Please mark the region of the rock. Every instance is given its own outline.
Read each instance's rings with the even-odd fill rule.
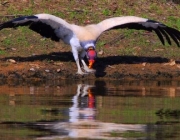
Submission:
[[[172,66],[176,65],[176,63],[174,59],[172,62],[171,61],[169,65]]]
[[[31,71],[35,71],[35,69],[33,68],[28,69]]]
[[[47,69],[44,71],[48,73],[51,71]]]
[[[175,60],[171,60],[170,62],[164,64],[164,65],[168,65],[172,66],[176,65],[176,64]]]
[[[16,63],[17,62],[13,59],[8,59],[7,61],[12,63]]]
[[[102,50],[97,53],[100,55],[104,54],[104,51]]]
[[[59,66],[63,65],[63,63],[61,62],[55,62],[52,64]]]
[[[57,69],[57,71],[56,69],[57,73],[61,72],[61,69]]]
[[[32,54],[30,55],[32,56],[36,56],[36,54],[34,53]]]
[[[11,48],[12,51],[16,51],[18,49],[14,48]]]
[[[141,64],[144,66],[146,66],[146,62],[145,62]]]
[[[114,68],[112,69],[117,68],[110,65],[107,66],[110,68]]]

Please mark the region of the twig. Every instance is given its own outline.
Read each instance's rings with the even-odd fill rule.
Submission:
[[[20,14],[17,15],[0,15],[1,18],[6,17],[18,17],[16,16],[20,17],[18,16],[24,16]]]
[[[126,37],[124,35],[120,35],[118,36],[112,40],[104,44],[105,45],[110,44],[110,45],[114,44],[120,40],[124,39]]]

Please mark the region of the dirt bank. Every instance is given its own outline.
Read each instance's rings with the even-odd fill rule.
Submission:
[[[76,75],[77,68],[70,51],[68,54],[67,52],[63,55],[70,56],[63,60],[59,59],[62,61],[57,61],[59,54],[57,53],[52,53],[47,55],[43,55],[28,57],[15,57],[5,58],[1,59],[0,64],[0,79],[3,80],[15,79],[20,80],[44,80],[67,79],[98,79],[96,78],[103,79],[180,79],[180,65],[178,61],[170,60],[165,58],[157,57],[148,57],[126,56],[119,56],[99,57],[94,65],[94,69],[96,69],[96,73],[89,74],[85,75]],[[51,60],[46,62],[46,59]]]

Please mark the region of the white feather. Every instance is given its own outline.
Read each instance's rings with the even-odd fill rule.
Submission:
[[[121,17],[117,17],[106,19],[97,24],[98,27],[101,31],[101,33],[111,28],[116,26],[121,25],[128,23],[136,23],[141,22],[145,22],[149,19],[139,17],[131,16],[123,16]]]
[[[47,14],[38,14],[34,15],[37,16],[41,21],[42,19],[42,23],[44,18],[44,23],[46,23],[50,25],[51,27],[55,29],[55,28],[59,28],[56,26],[55,26],[54,22],[55,24],[55,22],[64,26],[70,29],[71,29],[71,25],[69,23],[62,19],[53,15]]]

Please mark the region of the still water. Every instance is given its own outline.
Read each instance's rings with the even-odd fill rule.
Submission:
[[[138,80],[132,81],[100,81],[102,80],[93,81],[89,80],[85,81],[62,80],[60,81],[50,81],[42,83],[36,83],[8,82],[6,83],[0,82],[0,139],[7,140],[11,140],[15,139],[19,140],[30,139],[46,140],[61,139],[67,140],[76,139],[101,139],[106,140],[137,139],[148,140],[155,139],[159,140],[163,139],[168,140],[172,139],[176,140],[180,140],[180,81],[142,81]]]

